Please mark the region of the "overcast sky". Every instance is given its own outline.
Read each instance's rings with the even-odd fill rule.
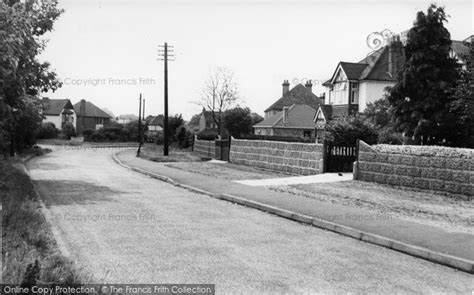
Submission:
[[[169,63],[170,114],[181,113],[186,120],[202,109],[195,104],[210,70],[217,67],[227,67],[234,72],[244,104],[262,115],[264,110],[282,95],[281,84],[284,79],[289,79],[292,87],[297,80],[308,79],[323,81],[331,76],[339,61],[357,62],[371,52],[365,41],[370,33],[387,29],[398,33],[410,28],[418,11],[427,9],[431,1],[416,0],[408,1],[313,1],[212,0],[208,1],[96,0],[60,0],[60,7],[66,11],[55,24],[55,31],[47,36],[50,40],[41,59],[50,62],[63,82],[63,87],[54,93],[44,94],[52,98],[69,98],[74,103],[82,99],[88,100],[100,107],[110,109],[115,115],[136,113],[139,92],[146,98],[146,114],[163,113],[163,63],[158,60],[158,46],[166,41],[175,47],[176,61]],[[462,40],[473,33],[472,17],[474,13],[471,0],[438,2],[451,17],[447,25],[453,39]],[[322,94],[322,88],[314,87],[315,94]]]

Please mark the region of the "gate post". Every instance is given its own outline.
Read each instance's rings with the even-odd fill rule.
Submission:
[[[327,142],[325,139],[323,142],[323,169],[322,173],[326,173],[327,169],[327,161],[328,163],[327,156],[328,156],[327,153]]]

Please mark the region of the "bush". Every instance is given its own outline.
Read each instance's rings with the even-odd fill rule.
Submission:
[[[59,131],[52,122],[43,122],[40,127],[38,131],[37,138],[40,139],[53,139],[58,137]]]
[[[94,132],[94,130],[92,129],[85,129],[82,131],[82,135],[85,139],[89,139]]]
[[[215,130],[205,130],[198,133],[197,136],[199,140],[214,140],[218,138],[218,132]]]
[[[62,129],[62,133],[68,140],[72,138],[70,137],[75,137],[76,135],[76,131],[74,125],[71,123],[69,122],[65,124]]]
[[[400,145],[404,144],[404,138],[402,134],[400,133],[395,132],[392,128],[383,128],[378,131],[378,144],[385,144]]]
[[[98,131],[94,131],[94,132],[91,136],[91,138],[90,136],[91,141],[97,142],[104,141],[105,137],[101,131],[97,130]]]
[[[358,116],[352,116],[345,120],[337,121],[330,121],[326,126],[326,132],[323,139],[330,141],[335,145],[355,145],[358,139],[360,139],[371,145],[377,143],[378,135],[374,125],[364,120]]]

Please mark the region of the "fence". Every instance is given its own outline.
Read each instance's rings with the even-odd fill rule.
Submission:
[[[431,146],[401,146],[377,145],[372,147],[360,140],[357,165],[357,170],[354,174],[356,179],[365,181],[374,182],[398,186],[408,187],[466,195],[472,198],[472,193],[474,190],[474,150]]]
[[[215,156],[215,142],[214,140],[210,141],[204,140],[198,140],[196,135],[194,141],[193,152],[197,154],[199,156],[203,158],[214,158]]]
[[[278,171],[291,174],[303,175],[307,175],[323,173],[323,144],[298,143],[255,140],[245,140],[232,138],[230,152],[230,162],[240,164]]]

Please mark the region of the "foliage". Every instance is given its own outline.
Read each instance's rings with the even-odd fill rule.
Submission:
[[[239,137],[237,139],[254,140],[277,141],[288,142],[299,142],[310,143],[314,143],[314,140],[311,139],[307,137],[296,137],[284,136],[266,135],[246,134]]]
[[[215,124],[217,124],[218,134],[222,136],[223,134],[223,113],[227,110],[235,105],[239,98],[238,97],[237,85],[235,81],[233,72],[232,72],[225,68],[218,68],[210,73],[208,79],[202,92],[202,94],[198,103],[206,110],[210,111]]]
[[[93,133],[94,133],[94,130],[92,129],[83,129],[81,133],[82,133],[82,137],[83,136],[85,141],[88,141]]]
[[[70,137],[75,137],[76,135],[76,131],[74,125],[72,123],[68,122],[63,127],[61,132],[65,135],[68,140],[72,138]]]
[[[376,128],[382,128],[391,125],[391,117],[390,115],[391,111],[391,107],[388,99],[385,97],[375,101],[371,103],[367,104],[366,108],[362,114],[366,118],[372,123],[374,124]]]
[[[43,122],[45,123],[41,123],[41,125],[38,131],[38,133],[36,137],[39,139],[53,139],[58,137],[59,131],[52,122]]]
[[[189,122],[187,124],[188,129],[191,131],[198,131],[199,129],[199,124],[201,116],[201,113],[193,115]]]
[[[203,130],[197,134],[197,138],[200,140],[213,140],[217,139],[218,135],[217,131],[211,130]]]
[[[399,145],[404,144],[404,138],[402,134],[397,132],[392,128],[390,127],[386,127],[377,130],[378,136],[377,143],[380,144],[386,144]]]
[[[38,62],[37,56],[44,50],[46,43],[39,37],[52,30],[54,21],[59,17],[62,11],[57,8],[57,0],[43,1],[34,0],[21,2],[13,0],[0,2],[0,53],[1,57],[0,62],[0,111],[2,115],[0,119],[0,135],[2,139],[0,146],[5,153],[6,146],[10,145],[10,155],[34,143],[36,134],[40,126],[42,119],[39,113],[38,95],[49,90],[55,91],[61,84],[56,78],[56,74],[50,70],[50,64]]]
[[[359,116],[352,116],[345,120],[338,120],[330,121],[326,126],[326,131],[324,137],[324,139],[332,142],[336,145],[355,145],[358,139],[362,140],[369,144],[373,144],[377,143],[377,137],[378,137],[376,129],[374,125],[368,122]]]
[[[187,148],[190,146],[191,146],[193,138],[193,134],[188,130],[186,128],[183,124],[182,126],[178,127],[176,132],[175,137],[179,147],[182,148]]]
[[[175,135],[176,135],[177,130],[180,126],[184,125],[184,119],[183,119],[181,114],[176,114],[176,115],[168,117],[168,127],[169,141],[172,142],[177,140]]]
[[[450,130],[450,109],[453,102],[453,91],[456,87],[456,83],[459,78],[459,70],[456,60],[450,56],[451,41],[449,31],[443,26],[448,17],[442,8],[432,4],[428,9],[426,14],[420,11],[417,15],[414,25],[408,33],[408,38],[405,50],[405,63],[402,71],[398,74],[396,85],[390,89],[388,99],[394,110],[396,127],[410,137],[414,135],[421,140],[423,144],[448,144],[456,134]]]
[[[237,137],[243,134],[248,134],[252,132],[253,128],[252,129],[253,123],[251,113],[249,108],[235,107],[237,108],[230,109],[224,112],[223,117],[223,127],[228,131],[231,136]]]

